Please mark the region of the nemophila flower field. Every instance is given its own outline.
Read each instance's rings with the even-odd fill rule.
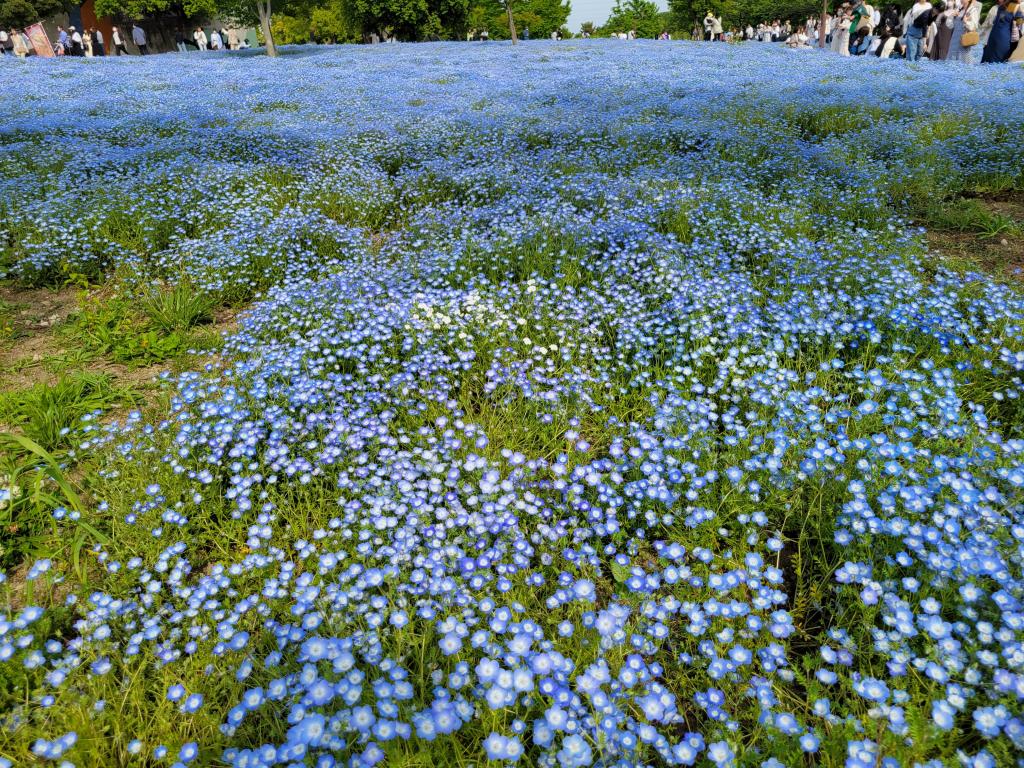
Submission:
[[[1022,71],[837,59],[776,47],[599,42],[505,46],[451,44],[296,50],[282,59],[182,57],[0,63],[6,114],[0,133],[0,237],[9,278],[31,284],[108,279],[129,296],[157,283],[250,307],[205,367],[166,381],[170,407],[161,418],[89,419],[76,434],[76,451],[102,461],[80,502],[52,510],[64,536],[86,523],[102,535],[82,570],[52,558],[35,561],[0,621],[1,755],[15,765],[450,766],[489,765],[1014,766],[1024,754],[1023,296],[1016,289],[946,265],[909,222],[914,205],[967,191],[1021,188]]]

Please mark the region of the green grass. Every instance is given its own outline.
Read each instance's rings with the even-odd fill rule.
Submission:
[[[977,199],[961,197],[950,201],[938,201],[932,200],[922,206],[920,213],[923,219],[930,228],[939,230],[974,233],[987,238],[1006,236],[1020,236],[1024,230],[1021,223],[1008,216],[994,212]]]
[[[178,332],[186,332],[194,327],[211,321],[214,301],[211,297],[198,291],[186,282],[180,282],[174,285],[158,287],[142,297],[138,303],[143,314],[147,317],[151,328],[168,335]]]
[[[82,418],[97,411],[107,410],[116,406],[134,403],[138,396],[129,388],[115,385],[109,375],[87,372],[74,372],[60,377],[54,385],[37,384],[25,389],[0,393],[0,420],[13,425],[25,435],[48,451],[71,447],[80,428]]]

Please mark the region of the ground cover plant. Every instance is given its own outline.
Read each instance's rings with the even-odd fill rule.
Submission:
[[[31,286],[105,282],[126,310],[94,347],[106,354],[137,330],[168,338],[208,321],[217,307],[248,307],[220,349],[169,382],[166,410],[111,420],[94,415],[52,439],[74,447],[56,456],[18,436],[22,470],[0,482],[0,508],[52,517],[51,552],[10,568],[0,620],[0,756],[14,765],[453,766],[485,765],[1012,766],[1024,755],[1023,299],[1018,288],[930,252],[916,223],[933,218],[981,237],[1017,236],[1021,225],[980,214],[973,200],[1020,195],[1024,180],[1013,138],[1023,116],[1020,70],[845,60],[775,47],[596,42],[508,47],[453,44],[294,50],[277,61],[216,57],[0,62],[0,73],[15,92],[0,130],[0,263],[9,282]],[[67,478],[83,454],[93,468],[73,485]],[[37,460],[37,481],[18,482]]]

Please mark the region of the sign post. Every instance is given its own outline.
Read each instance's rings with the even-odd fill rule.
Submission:
[[[36,23],[26,28],[25,32],[29,39],[37,56],[44,57],[51,57],[55,56],[53,47],[48,38],[46,31],[41,23]]]

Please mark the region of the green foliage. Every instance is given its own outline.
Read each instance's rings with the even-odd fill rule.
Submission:
[[[197,325],[211,320],[212,299],[207,295],[196,291],[186,283],[178,283],[171,287],[158,288],[142,298],[140,306],[149,319],[153,329],[169,334],[178,331],[186,331]]]
[[[992,238],[1002,236],[1018,236],[1021,232],[1021,225],[1011,217],[991,211],[977,200],[969,198],[960,198],[947,202],[930,198],[916,211],[931,228],[942,230],[975,233],[985,237]]]
[[[65,8],[64,3],[59,0],[0,0],[0,27],[5,29],[14,28],[22,28],[60,12]]]
[[[519,33],[528,28],[531,38],[548,38],[552,32],[562,29],[565,25],[571,10],[570,2],[561,0],[517,0],[512,6],[514,22]],[[486,29],[492,39],[506,39],[510,37],[505,6],[500,0],[485,0],[475,3],[470,11],[468,26],[478,30]]]
[[[361,37],[359,28],[346,14],[346,9],[341,0],[329,0],[324,3],[305,8],[296,8],[294,15],[276,14],[272,25],[273,34],[276,41],[283,44],[304,43],[310,41],[343,43],[360,41]]]
[[[105,297],[97,295],[81,299],[81,309],[61,331],[68,339],[94,354],[104,356],[116,362],[137,365],[159,363],[186,352],[190,341],[189,329],[210,320],[213,301],[207,296],[195,293],[188,284],[181,284],[172,289],[151,291],[136,302],[124,296]]]
[[[721,18],[725,28],[738,27],[774,19],[798,21],[805,20],[808,16],[820,14],[822,4],[816,0],[752,0],[748,2],[739,2],[739,0],[669,0],[669,7],[674,21],[673,28],[689,31],[704,18],[709,9]]]
[[[123,387],[115,387],[109,375],[86,372],[75,372],[62,377],[54,385],[38,384],[25,389],[6,392],[0,395],[0,420],[16,427],[26,436],[47,451],[70,447],[74,437],[82,427],[82,418],[88,415],[134,399],[133,392]]]
[[[343,11],[343,16],[365,35],[375,32],[391,34],[402,40],[421,40],[435,38],[459,38],[464,28],[470,0],[339,0]]]
[[[85,581],[85,572],[81,555],[87,543],[108,543],[107,537],[81,518],[84,508],[79,494],[55,457],[36,442],[22,435],[0,433],[0,456],[5,457],[0,463],[0,568],[6,569],[22,563],[34,554],[46,554],[71,563],[80,580]],[[61,530],[53,511],[62,508],[73,529],[71,535]],[[31,589],[27,589],[26,598],[32,598]],[[54,542],[61,543],[55,549]]]
[[[133,19],[138,19],[148,15],[166,11],[174,5],[170,0],[95,0],[95,10],[98,17],[108,16],[114,18]],[[206,3],[196,7],[196,0],[186,0],[183,5],[186,15],[191,16],[201,15],[211,9],[212,5]],[[203,0],[198,0],[201,4]]]
[[[359,38],[359,31],[357,27],[349,17],[345,15],[344,6],[340,0],[334,0],[328,4],[313,8],[310,15],[310,32],[314,40],[320,40],[338,42],[357,42]]]
[[[665,28],[660,9],[653,0],[617,0],[607,21],[600,29],[599,34],[604,35],[635,30],[639,38],[653,38],[662,32]]]

